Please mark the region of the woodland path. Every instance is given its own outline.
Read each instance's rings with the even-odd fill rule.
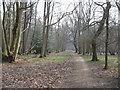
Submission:
[[[99,75],[100,74],[95,75],[103,68],[95,68],[98,66],[99,62],[98,63],[93,65],[93,62],[89,61],[85,61],[81,56],[77,54],[72,51],[65,51],[67,52],[58,53],[58,55],[68,55],[72,57],[71,60],[68,60],[57,63],[53,62],[49,62],[45,60],[31,63],[20,62],[15,64],[5,63],[2,64],[2,84],[3,88],[44,88],[48,87],[57,88],[116,88],[118,83],[116,78],[107,77],[107,76],[103,74],[103,73]],[[54,52],[53,55],[52,57],[54,57]]]
[[[104,77],[100,75],[101,76],[96,76],[93,70],[92,69],[96,67],[94,66],[92,66],[89,64],[93,62],[91,61],[86,61],[81,57],[79,55],[72,52],[71,51],[71,55],[73,56],[73,59],[71,60],[74,64],[72,73],[66,78],[64,78],[64,81],[60,84],[58,84],[58,87],[61,88],[61,87],[64,88],[116,88],[118,84],[117,80],[113,80],[113,79],[108,77]]]

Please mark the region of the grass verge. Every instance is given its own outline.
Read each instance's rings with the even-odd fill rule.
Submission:
[[[16,58],[19,59],[27,60],[31,59],[31,57],[19,56]]]
[[[50,56],[49,61],[56,62],[61,62],[66,60],[70,60],[71,57],[69,56],[53,56],[55,57],[51,57]]]
[[[118,65],[118,60],[117,56],[108,56],[108,68],[111,68],[119,66]],[[101,63],[101,67],[102,65],[104,68],[105,56],[101,55],[99,55],[98,58]],[[92,57],[92,56],[83,55],[79,55],[85,59],[83,60],[90,61],[91,61]],[[94,63],[94,62],[93,61],[93,63]],[[98,61],[98,63],[99,63],[99,62]]]
[[[31,63],[34,62],[42,60],[47,60],[51,62],[61,62],[66,60],[70,60],[71,56],[62,55],[60,56],[56,55],[58,56],[50,56],[41,58],[31,59],[30,60]]]
[[[31,63],[34,62],[44,60],[48,59],[46,58],[48,57],[43,57],[41,58],[37,58],[29,60]]]

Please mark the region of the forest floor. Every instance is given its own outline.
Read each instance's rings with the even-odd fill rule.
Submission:
[[[2,87],[5,88],[49,88],[47,87],[52,88],[117,88],[118,86],[118,73],[114,73],[113,71],[117,71],[117,67],[106,70],[102,69],[104,67],[100,66],[102,65],[98,60],[97,62],[87,61],[85,60],[77,54],[72,51],[64,51],[66,52],[56,53],[52,53],[48,56],[45,58],[36,58],[36,56],[34,55],[30,55],[21,57],[21,55],[18,59],[17,62],[13,63],[3,63],[2,66]]]

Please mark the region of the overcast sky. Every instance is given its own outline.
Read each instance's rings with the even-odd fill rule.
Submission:
[[[73,6],[75,2],[77,5],[79,1],[83,1],[85,3],[91,0],[54,0],[55,2],[58,2],[62,4],[60,5],[59,9],[56,9],[56,12],[63,11],[63,13],[67,11],[68,12],[74,9],[73,8],[75,7]],[[43,9],[43,6],[44,6],[44,0],[41,0],[39,2],[37,11],[38,10],[38,17],[41,17],[42,18],[43,17],[43,11],[44,9]],[[112,15],[113,17],[117,18],[118,16],[117,8],[113,8],[113,7],[110,9],[110,12],[112,12]],[[106,2],[106,0],[93,0],[94,2]],[[96,16],[98,16],[98,17],[102,15],[102,13],[96,12]],[[102,11],[102,9],[101,8],[99,8],[99,6],[98,6],[98,11]],[[108,0],[111,1],[111,4],[113,4],[113,2],[114,0]],[[69,5],[69,8],[68,8]],[[86,6],[87,7],[87,6]],[[99,9],[100,9],[100,10]]]
[[[58,9],[57,6],[55,8],[56,9],[55,11],[57,12],[60,12],[60,11],[64,13],[64,12],[66,12],[66,11],[69,12],[70,11],[73,10],[74,6],[73,6],[74,3],[78,4],[79,1],[83,1],[84,3],[90,1],[90,0],[52,0],[56,2],[59,2],[60,3],[60,7]],[[38,17],[40,17],[43,18],[43,11],[44,10],[43,7],[44,7],[44,0],[39,0],[38,8],[37,7]],[[118,11],[117,11],[117,8],[113,8],[113,7],[110,9],[110,12],[112,12],[112,16],[116,16],[116,19],[118,17]],[[93,0],[94,2],[106,2],[106,0]],[[16,1],[16,0],[5,0],[5,1]],[[100,16],[100,13],[96,13],[97,15]],[[108,0],[112,2],[116,0]],[[25,0],[18,0],[18,1],[25,1]],[[34,2],[38,0],[32,0],[32,1],[34,1]],[[0,2],[2,2],[2,0],[0,0]],[[31,1],[31,0],[27,0],[27,1]],[[119,0],[116,1],[119,1]],[[68,7],[69,6],[69,8]],[[4,0],[3,1],[4,1]],[[2,8],[1,8],[2,9]],[[1,11],[2,11],[2,10]],[[101,15],[102,15],[102,14]]]

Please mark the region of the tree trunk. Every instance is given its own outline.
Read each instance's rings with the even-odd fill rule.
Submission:
[[[43,35],[42,40],[43,38],[42,46],[42,50],[40,56],[40,57],[44,57],[45,49],[45,39],[46,27],[45,28],[46,22],[46,0],[44,3],[44,13],[43,20],[44,18],[43,23]]]
[[[77,35],[77,30],[75,30],[75,25],[74,27],[75,33],[73,37],[74,41],[73,42],[75,49],[75,53],[79,52],[78,51],[76,39]]]
[[[98,61],[97,56],[97,54],[96,49],[97,49],[96,45],[96,41],[94,39],[92,42],[92,52],[93,52],[92,56],[92,60],[90,61]]]
[[[75,41],[74,41],[75,53],[77,53],[77,46]]]
[[[3,56],[7,56],[8,54],[7,55],[7,50],[6,46],[4,33],[3,33],[4,32],[2,26],[1,29],[3,32],[2,32],[2,54]]]
[[[80,17],[81,13],[81,9],[80,11],[81,6],[81,2],[79,2],[79,9],[78,22],[78,27],[77,25],[78,29],[78,54],[81,54],[81,44],[80,40],[81,34],[80,35],[81,31],[81,15]]]
[[[85,55],[85,42],[83,40],[83,51],[82,49],[83,53],[81,54]]]
[[[27,13],[25,11],[24,18],[24,23],[23,32],[23,36],[22,40],[23,38],[22,47],[22,54],[26,53],[25,52],[25,46],[26,42],[25,44],[26,40],[26,36],[25,38],[26,34],[26,31],[24,31],[27,27]],[[25,7],[27,7],[27,2],[25,2]],[[26,10],[26,9],[25,8],[25,10]]]
[[[11,40],[11,14],[9,13],[6,15],[9,17],[6,17],[10,19],[7,20],[8,34],[8,39],[7,37],[8,41],[9,47],[10,50]],[[10,2],[10,6],[8,8],[8,12],[10,12],[11,4]]]
[[[15,54],[14,58],[16,59],[19,49],[21,40],[21,33],[22,35],[21,26],[20,28],[21,24],[22,12],[22,10],[20,10],[19,13],[19,19],[18,32],[16,39],[17,37],[17,39],[15,47],[14,56]],[[15,60],[14,59],[14,61],[15,61]]]
[[[14,52],[15,48],[16,40],[17,29],[19,24],[19,2],[16,2],[16,18],[14,26],[12,32],[13,37],[10,50],[12,52]]]
[[[47,23],[46,32],[45,43],[46,41],[45,46],[45,51],[44,55],[45,57],[47,53],[48,43],[49,31],[50,25],[49,27],[49,23],[50,19],[49,21],[50,17],[50,4],[51,3],[47,2]]]
[[[49,19],[50,15],[50,3],[52,2],[49,2],[45,1],[44,8],[44,19],[43,32],[43,42],[41,56],[39,57],[46,57],[47,49],[48,40],[49,30],[49,23],[50,17]],[[46,13],[46,11],[47,11],[47,12]]]
[[[105,64],[104,69],[107,69],[108,67],[108,53],[107,55],[108,51],[108,43],[109,31],[109,11],[107,12],[106,25],[106,35],[105,48]],[[107,4],[108,4],[108,3],[107,2]]]
[[[5,27],[5,14],[6,16],[5,11],[5,2],[3,2],[3,22],[2,20],[3,30],[2,28],[3,32],[4,35],[3,36],[5,37],[3,38],[5,42],[5,51],[7,51],[6,56],[5,53],[2,57],[2,60],[5,59],[8,61],[9,59],[9,63],[10,62],[14,61],[14,59],[13,55],[10,51],[8,42],[7,37],[7,33]]]
[[[80,28],[81,22],[80,24],[80,19],[79,17],[78,24],[78,31],[79,29],[78,34],[78,54],[81,54],[81,48],[80,35]]]

